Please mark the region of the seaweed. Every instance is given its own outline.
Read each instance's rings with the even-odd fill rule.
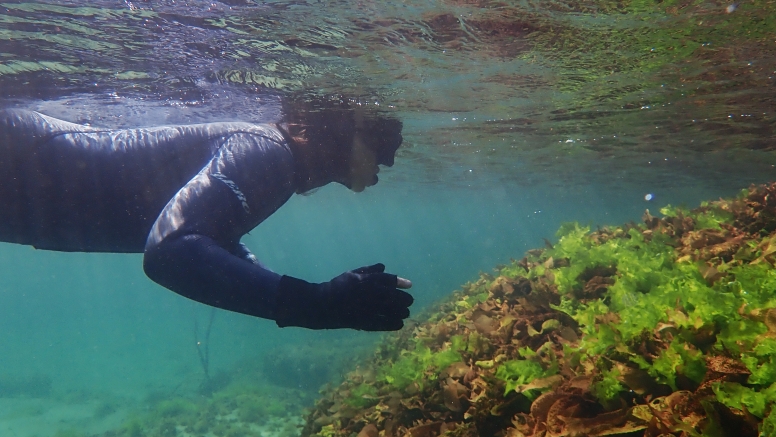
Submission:
[[[248,372],[228,385],[214,391],[206,398],[198,389],[188,396],[172,394],[165,398],[155,398],[129,417],[120,428],[100,434],[105,437],[173,437],[183,435],[230,437],[260,437],[270,431],[278,435],[290,436],[299,434],[298,417],[304,407],[311,402],[310,394],[302,390],[293,390],[257,382],[256,374]]]
[[[344,400],[345,403],[356,408],[362,408],[375,404],[374,400],[377,394],[377,391],[373,385],[363,383],[353,388],[350,393],[350,396]]]
[[[630,435],[635,436],[768,436],[776,432],[776,294],[776,188],[776,184],[750,187],[736,198],[705,202],[695,209],[664,207],[659,218],[646,211],[642,223],[594,230],[575,223],[563,224],[556,235],[557,240],[469,283],[397,334],[387,337],[371,357],[336,387],[330,387],[309,414],[302,435],[341,437],[354,435],[415,436],[464,436],[491,435],[509,437]]]
[[[458,351],[448,348],[433,353],[431,349],[419,343],[416,343],[414,350],[402,356],[401,358],[390,364],[385,366],[379,370],[382,378],[390,385],[400,390],[404,390],[411,384],[417,384],[419,388],[424,381],[424,376],[429,373],[427,379],[433,380],[436,371],[443,370],[453,363],[462,361],[462,357]]]
[[[527,384],[556,374],[557,368],[551,369],[544,369],[540,363],[527,359],[521,360],[513,360],[507,361],[498,366],[494,376],[505,383],[505,396],[511,391],[524,392],[530,390],[527,386]]]
[[[287,344],[279,345],[269,350],[264,351],[257,359],[262,375],[271,375],[271,383],[285,389],[301,389],[316,395],[321,386],[337,380],[345,370],[350,368],[368,352],[374,347],[374,340],[358,339],[339,340],[336,345],[332,344],[321,345],[320,343]]]

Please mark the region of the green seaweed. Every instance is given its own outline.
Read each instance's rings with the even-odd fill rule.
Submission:
[[[732,382],[714,383],[713,389],[718,401],[726,405],[741,410],[745,410],[754,415],[761,418],[765,417],[767,411],[776,400],[776,383],[763,390],[757,390]]]
[[[652,333],[661,323],[679,330],[678,335],[651,361],[630,352],[628,359],[659,381],[677,391],[676,376],[681,375],[699,384],[707,373],[703,352],[692,341],[691,336],[681,334],[708,327],[717,331],[714,350],[734,352],[751,372],[747,382],[755,387],[747,388],[731,382],[715,386],[716,397],[728,406],[754,408],[760,418],[773,401],[769,390],[776,381],[776,339],[767,336],[776,326],[775,320],[771,328],[762,321],[736,313],[730,309],[746,308],[760,312],[776,307],[776,271],[770,263],[738,264],[739,258],[717,267],[726,279],[710,285],[698,269],[704,265],[677,260],[671,242],[663,238],[644,239],[642,227],[629,229],[625,239],[613,239],[600,243],[591,239],[590,229],[571,222],[562,226],[558,232],[559,242],[545,255],[568,260],[568,266],[553,270],[554,282],[566,297],[557,308],[567,313],[579,322],[584,335],[579,350],[584,356],[592,357],[618,350],[623,353],[621,345],[631,343]],[[668,218],[688,217],[693,220],[696,230],[710,229],[721,230],[735,221],[732,213],[704,204],[698,212],[667,206],[660,211]],[[582,303],[573,297],[573,292],[583,286],[584,272],[602,266],[616,268],[616,282],[608,288],[605,296],[594,301]],[[593,385],[591,391],[603,404],[615,398],[624,389],[618,380],[616,370],[608,370]],[[546,268],[537,265],[527,276],[538,277],[545,275]],[[751,242],[748,247],[767,247],[768,237],[759,242]],[[761,256],[762,250],[749,258]]]
[[[156,415],[162,418],[169,418],[173,417],[180,418],[191,416],[197,412],[198,408],[197,404],[187,399],[179,398],[165,400],[157,404],[154,411]]]
[[[760,428],[760,436],[765,437],[769,436],[776,435],[776,410],[772,409],[766,416],[763,421]]]
[[[450,348],[434,352],[429,347],[425,346],[418,342],[415,346],[414,350],[407,352],[393,363],[385,365],[380,371],[381,378],[389,384],[398,389],[403,390],[414,383],[422,384],[423,378],[426,373],[442,370],[454,363],[462,360],[462,357],[456,349]]]
[[[588,239],[589,229],[573,224],[561,228],[559,242],[549,254],[570,259],[570,265],[555,272],[555,281],[560,291],[568,293],[581,285],[578,278],[585,270],[600,265],[611,265],[617,269],[617,280],[608,290],[606,298],[585,304],[566,302],[557,308],[567,312],[579,322],[585,335],[580,349],[590,356],[602,354],[623,342],[631,342],[663,323],[682,329],[696,329],[705,326],[720,326],[719,347],[736,350],[743,340],[751,345],[765,330],[765,326],[731,313],[730,309],[749,304],[760,307],[773,301],[768,292],[776,282],[776,273],[768,267],[750,265],[733,267],[728,271],[736,280],[712,287],[707,284],[695,264],[687,262],[676,263],[672,248],[655,240],[646,241],[638,229],[630,229],[627,239],[614,239],[598,245]],[[699,383],[705,373],[700,351],[683,340],[676,340],[651,363],[637,356],[631,360],[664,383],[676,389],[675,378],[678,372]],[[618,314],[617,323],[601,323],[596,320],[609,314]],[[668,214],[682,214],[669,209]]]
[[[732,224],[733,220],[733,214],[728,212],[716,209],[710,209],[710,210],[702,212],[692,216],[695,221],[695,229],[722,229],[721,225],[725,224],[728,225]]]
[[[621,374],[615,369],[610,369],[610,370],[603,372],[598,380],[591,385],[591,392],[603,405],[607,405],[619,397],[620,393],[626,390],[620,381]]]
[[[527,359],[521,360],[512,360],[502,363],[496,370],[495,376],[505,384],[505,395],[513,391],[523,392],[519,387],[532,381],[550,376],[556,373],[557,369],[546,369],[539,363],[535,361]]]
[[[747,381],[749,384],[764,385],[768,385],[776,382],[776,362],[774,362],[776,358],[776,339],[770,338],[764,338],[754,348],[753,353],[743,353],[741,359],[751,373]]]
[[[531,250],[523,259],[497,268],[497,278],[485,273],[441,304],[425,322],[399,334],[376,354],[377,381],[345,384],[329,393],[333,401],[322,402],[310,417],[302,435],[353,436],[368,424],[387,434],[389,415],[394,435],[426,435],[437,423],[456,423],[455,436],[495,434],[539,437],[553,414],[553,434],[562,435],[685,435],[702,436],[774,434],[776,423],[776,277],[776,211],[766,200],[776,195],[776,184],[751,188],[737,199],[709,202],[694,210],[666,207],[663,219],[644,214],[644,224],[592,230],[573,222],[562,225],[551,248]],[[357,412],[340,407],[354,394],[372,398],[372,383],[378,395]]]
[[[362,383],[351,389],[349,397],[344,400],[345,403],[356,408],[363,408],[370,405],[373,405],[375,402],[373,398],[378,395],[377,389],[371,384]]]
[[[120,430],[121,433],[127,437],[143,437],[144,433],[144,428],[142,418],[136,417],[132,417],[123,424]]]
[[[194,397],[178,396],[154,400],[147,411],[134,413],[114,434],[105,434],[117,437],[173,437],[185,433],[189,435],[210,435],[228,437],[258,437],[263,434],[258,426],[269,426],[281,417],[284,422],[289,422],[289,417],[299,412],[307,402],[305,392],[259,384],[248,380],[244,379],[236,381],[206,397],[199,395]]]
[[[673,341],[668,348],[661,351],[660,355],[650,363],[642,357],[638,356],[632,356],[631,361],[635,362],[641,369],[645,370],[659,382],[670,386],[673,391],[678,390],[676,382],[676,377],[680,374],[686,376],[697,383],[700,383],[706,373],[706,369],[703,360],[702,354],[698,351],[691,348],[686,348],[687,344],[680,341]]]
[[[247,423],[262,423],[267,420],[269,411],[268,404],[275,404],[268,399],[248,394],[243,394],[235,397],[234,401],[237,407],[238,419]]]

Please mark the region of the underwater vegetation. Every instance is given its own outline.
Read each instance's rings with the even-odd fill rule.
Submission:
[[[299,389],[316,395],[321,386],[334,381],[339,381],[345,372],[371,353],[374,347],[374,340],[364,341],[349,339],[341,339],[336,346],[327,341],[325,348],[320,343],[304,344],[285,344],[264,352],[260,360],[262,375],[271,375],[271,383],[284,388]]]
[[[134,413],[119,429],[100,434],[104,437],[166,437],[187,436],[232,437],[262,437],[268,433],[280,437],[290,437],[299,435],[299,426],[295,418],[304,406],[309,404],[308,394],[286,390],[278,390],[277,387],[248,384],[244,380],[233,383],[209,396],[171,397],[159,401],[146,411]]]
[[[646,211],[642,223],[592,229],[571,222],[557,231],[558,242],[528,252],[525,257],[469,283],[414,324],[389,337],[376,350],[373,357],[351,372],[341,384],[326,391],[307,417],[303,437],[478,436],[529,437],[594,436],[776,436],[776,262],[776,183],[745,189],[734,199],[705,202],[696,210],[664,207],[659,218]]]
[[[172,392],[151,392],[119,428],[100,434],[101,437],[296,437],[300,433],[304,408],[311,407],[322,384],[341,381],[341,376],[359,360],[363,360],[374,348],[374,340],[370,337],[346,338],[324,338],[308,344],[283,345],[269,350],[262,350],[260,355],[243,358],[228,369],[220,369],[210,376],[208,346],[212,312],[202,338],[204,346],[200,351],[199,337],[195,338],[205,380],[202,385],[187,388],[180,386]],[[95,409],[95,417],[112,414],[122,404],[108,403]],[[87,437],[82,433],[77,437]]]

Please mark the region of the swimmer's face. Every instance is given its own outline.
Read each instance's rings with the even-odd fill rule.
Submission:
[[[393,166],[395,155],[403,140],[401,133],[401,121],[389,119],[378,123],[362,125],[357,127],[353,136],[349,159],[348,180],[346,186],[356,193],[362,191],[367,187],[374,185],[378,182],[379,164],[389,167]]]
[[[373,148],[367,145],[362,135],[358,131],[354,136],[350,159],[349,178],[349,183],[348,188],[355,192],[360,192],[369,186],[375,185],[378,180],[377,173],[379,173],[377,154]]]

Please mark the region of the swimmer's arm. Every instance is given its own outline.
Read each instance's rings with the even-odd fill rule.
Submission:
[[[238,243],[232,252],[234,255],[241,259],[257,265],[265,269],[269,270],[249,249],[246,245],[242,243]]]
[[[249,182],[241,178],[246,172],[233,172],[231,162],[240,163],[246,160],[221,160],[215,158],[214,165],[205,169],[176,194],[157,220],[149,236],[144,259],[144,271],[154,281],[190,299],[234,312],[275,320],[279,326],[296,326],[314,329],[348,328],[375,331],[400,329],[413,301],[410,295],[399,289],[411,286],[410,282],[384,271],[385,267],[379,264],[346,272],[327,282],[317,284],[286,276],[281,276],[246,258],[248,252],[236,247],[238,239],[232,231],[250,222],[248,212],[260,205],[271,205],[273,194],[281,204],[288,198],[283,194],[285,185],[274,185],[279,177],[267,177],[272,162],[262,162],[268,171],[255,173],[256,165],[252,165],[255,174],[264,175],[263,180]],[[254,197],[255,189],[250,187],[257,187],[266,195]]]
[[[144,255],[144,269],[149,278],[169,289],[190,299],[227,310],[263,318],[274,319],[280,276],[262,265],[239,240],[241,235],[251,229],[260,218],[268,215],[287,200],[293,192],[293,186],[288,183],[293,174],[290,153],[284,148],[262,137],[240,134],[227,139],[209,164],[180,190],[160,214],[149,235]]]
[[[198,302],[227,310],[262,318],[273,319],[281,275],[234,255],[222,247],[210,237],[198,233],[171,237],[147,249],[144,258],[144,269],[149,278],[175,292]]]

